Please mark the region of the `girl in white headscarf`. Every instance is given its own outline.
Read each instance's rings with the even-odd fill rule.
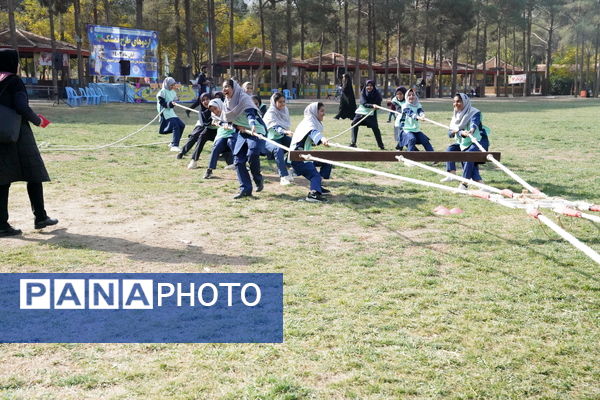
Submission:
[[[325,109],[323,103],[319,102],[313,102],[306,107],[304,111],[304,117],[294,132],[290,148],[293,150],[308,151],[315,145],[323,144],[328,147],[328,141],[323,135],[323,127],[322,123],[325,113]],[[303,176],[310,181],[310,191],[306,197],[306,201],[313,202],[323,202],[327,200],[322,196],[331,192],[322,187],[322,179],[329,179],[331,172],[332,166],[328,164],[315,163],[310,161],[292,161],[292,165],[297,175]],[[321,166],[320,171],[317,171],[316,166]]]
[[[267,130],[252,99],[239,85],[236,81],[230,79],[223,82],[223,92],[226,98],[224,104],[223,114],[225,120],[233,125],[237,132],[237,136],[234,151],[234,162],[241,191],[233,199],[237,199],[252,196],[252,183],[245,162],[249,163],[250,170],[258,193],[264,189],[263,178],[261,174],[259,156],[264,145],[262,140],[254,134],[266,135]]]
[[[422,144],[426,151],[434,151],[428,137],[421,131],[420,120],[425,115],[424,110],[413,88],[410,88],[405,95],[406,101],[403,102],[401,106],[402,114],[400,123],[402,126],[402,140],[400,147],[406,146],[409,151],[418,151],[416,144]]]
[[[218,126],[217,132],[212,149],[208,167],[203,178],[208,180],[212,175],[213,170],[217,168],[217,161],[220,154],[224,155],[228,164],[232,164],[231,155],[235,149],[236,134],[235,129],[228,123],[222,119],[224,104],[220,98],[214,98],[208,103],[208,107],[212,114],[213,125]]]
[[[291,124],[288,110],[285,103],[285,96],[279,92],[272,95],[270,99],[270,106],[264,116],[264,121],[268,129],[267,134],[268,138],[287,147],[291,145],[291,137],[294,133],[290,130]],[[285,157],[286,151],[270,143],[266,143],[267,158],[272,157],[276,162],[280,178],[280,185],[288,185],[292,183],[293,179],[290,175],[287,168]]]
[[[162,89],[157,94],[157,109],[159,113],[162,112],[160,120],[159,134],[165,134],[172,133],[172,139],[169,145],[170,150],[174,152],[180,152],[179,144],[185,125],[182,120],[178,118],[173,109],[176,106],[172,103],[178,100],[174,87],[176,83],[174,78],[170,77],[166,77],[162,84]]]
[[[447,151],[479,151],[479,148],[474,144],[468,134],[470,134],[479,141],[482,146],[487,150],[489,146],[489,128],[483,126],[481,111],[471,105],[470,97],[463,93],[457,93],[453,99],[453,106],[454,110],[452,119],[449,127],[448,136],[455,139],[455,143],[449,146]],[[482,181],[478,167],[478,163],[470,162],[463,162],[463,177],[469,179],[479,182]],[[456,173],[456,167],[455,162],[447,162],[447,171],[451,173]],[[459,186],[460,189],[467,189],[467,185],[462,183]],[[449,177],[442,179],[442,182],[448,182],[453,179]]]

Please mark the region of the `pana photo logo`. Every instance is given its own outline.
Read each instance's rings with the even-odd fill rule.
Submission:
[[[21,342],[135,343],[140,342],[152,343],[231,342],[275,343],[283,341],[283,274],[277,274],[93,274],[0,274],[0,343]]]
[[[261,302],[261,287],[255,283],[225,282],[217,283],[207,282],[201,283],[191,282],[186,284],[182,283],[158,282],[147,279],[136,280],[129,279],[20,279],[20,309],[152,309],[165,306],[169,302],[175,302],[177,307],[188,306],[201,306],[208,307],[215,306],[221,297],[225,295],[227,307],[233,307],[234,301],[239,300],[244,306],[255,307]]]

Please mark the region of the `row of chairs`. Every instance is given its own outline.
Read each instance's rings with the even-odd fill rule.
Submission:
[[[77,90],[71,87],[65,87],[66,92],[67,96],[67,103],[71,106],[77,106],[82,105],[84,101],[88,104],[99,104],[103,102],[108,103],[108,97],[102,90],[99,86],[90,84],[88,87],[83,88],[79,88],[79,95]]]

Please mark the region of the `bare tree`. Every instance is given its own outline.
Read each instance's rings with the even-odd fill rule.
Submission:
[[[14,0],[7,0],[8,11],[9,19],[9,23],[10,35],[11,45],[16,51],[18,48],[17,43],[16,32],[16,28],[14,14],[15,8],[14,4]]]

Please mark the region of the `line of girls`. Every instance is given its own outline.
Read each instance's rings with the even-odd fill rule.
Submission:
[[[361,91],[359,104],[357,108],[354,98],[351,79],[348,74],[344,74],[342,82],[342,92],[339,111],[335,118],[337,119],[352,118],[352,137],[349,146],[356,147],[357,145],[359,126],[365,126],[372,129],[378,146],[380,150],[385,150],[377,118],[377,111],[374,106],[380,106],[383,98],[374,81],[369,79]],[[426,151],[434,151],[429,139],[421,130],[420,121],[425,116],[423,108],[413,88],[407,91],[404,87],[399,87],[396,91],[392,103],[401,116],[395,119],[394,133],[396,148],[400,150],[405,147],[410,151],[418,151],[416,144],[423,145]]]
[[[251,96],[248,82],[242,87],[234,80],[223,81],[222,98],[216,94],[213,100],[209,94],[203,94],[191,108],[201,106],[196,126],[188,142],[178,154],[177,158],[182,158],[193,146],[197,141],[198,145],[188,168],[195,167],[200,153],[207,140],[214,140],[209,163],[204,178],[210,178],[216,166],[219,155],[223,155],[229,163],[229,155],[233,155],[233,163],[240,185],[240,190],[235,199],[252,196],[253,189],[260,193],[264,187],[264,179],[261,172],[259,155],[263,154],[276,161],[281,185],[290,185],[294,180],[288,169],[285,150],[260,139],[260,134],[288,148],[309,149],[314,145],[328,142],[322,135],[323,127],[324,106],[320,103],[312,103],[305,111],[305,117],[300,126],[300,132],[307,128],[303,135],[295,136],[291,129],[289,112],[285,104],[285,98],[280,92],[272,95],[269,108],[264,111],[264,121],[260,99],[256,96]],[[311,188],[305,200],[317,202],[325,201],[323,195],[330,192],[321,186],[321,179],[330,177],[331,165],[316,165],[311,162],[292,162],[291,164],[296,174],[306,177],[311,183]],[[172,109],[177,94],[160,91],[158,97],[158,109]],[[164,119],[173,126],[179,127],[182,123],[167,120],[178,117],[173,113]],[[168,77],[163,84],[163,88],[174,92],[173,84]],[[320,171],[316,172],[316,167],[320,167]]]

